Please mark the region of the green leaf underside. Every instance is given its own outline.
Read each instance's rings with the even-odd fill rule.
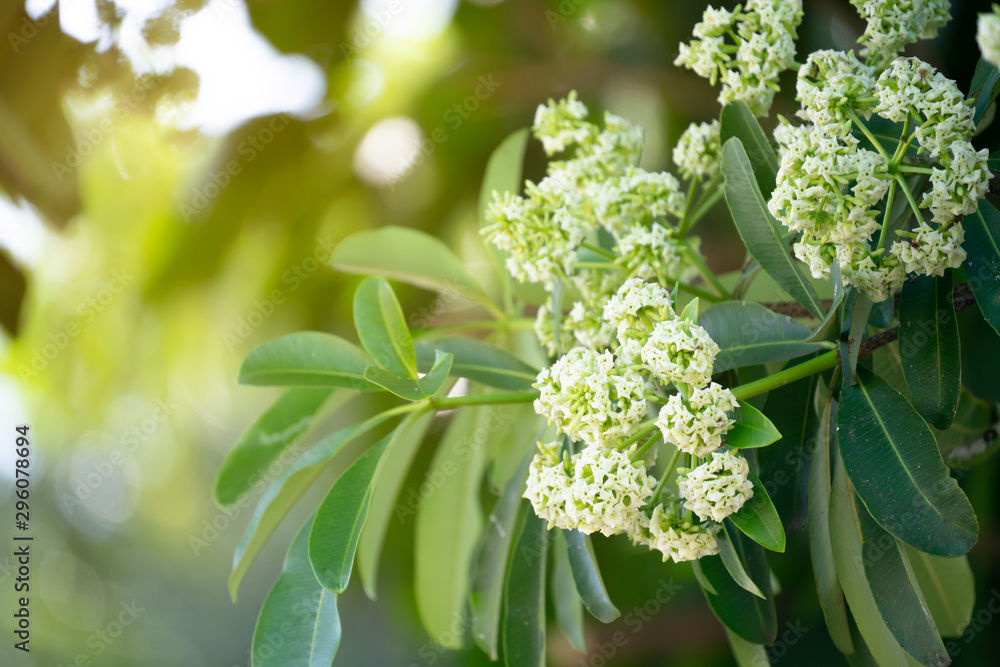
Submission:
[[[922,551],[943,556],[956,556],[966,553],[976,542],[979,527],[972,507],[943,462],[930,429],[905,398],[869,370],[858,367],[858,386],[844,386],[838,420],[842,455],[848,474],[857,493],[875,520],[889,532]]]
[[[371,276],[364,279],[356,289],[353,306],[354,321],[362,347],[379,366],[397,375],[414,379],[418,376],[412,338],[399,303],[390,285],[384,278]]]
[[[831,493],[830,514],[830,537],[838,578],[851,613],[864,642],[880,667],[907,667],[908,663],[906,655],[886,625],[877,607],[864,571],[858,513],[864,510],[863,506],[857,506],[840,456],[835,456],[835,466]],[[854,640],[855,648],[859,649],[858,642]]]
[[[436,453],[425,476],[425,480],[442,480],[439,484],[435,483],[416,513],[414,558],[416,603],[419,616],[430,637],[445,648],[458,649],[462,644],[462,632],[455,629],[463,627],[472,560],[482,526],[479,498],[479,486],[486,460],[485,446],[476,437],[493,413],[494,407],[473,407],[457,411],[438,445]]]
[[[779,161],[767,136],[745,102],[736,101],[724,106],[721,115],[721,144],[725,144],[732,137],[738,138],[742,144],[752,167],[755,178],[760,191],[765,198],[769,197],[775,186],[777,172],[779,167]]]
[[[433,291],[456,295],[473,301],[490,302],[482,287],[446,245],[438,239],[417,230],[395,226],[389,226],[378,229],[360,232],[349,236],[338,246],[333,259],[333,267],[342,272],[369,275],[378,275]]]
[[[1000,212],[987,199],[980,199],[977,211],[963,218],[963,226],[965,230],[965,242],[962,247],[968,252],[963,267],[970,286],[985,320],[1000,334],[1000,264]]]
[[[358,545],[358,571],[365,591],[370,599],[375,599],[378,564],[389,524],[395,518],[393,510],[407,474],[426,433],[434,419],[434,414],[429,412],[420,414],[415,413],[407,417],[394,431],[391,442],[376,471],[375,483],[366,521]]]
[[[735,368],[790,359],[828,348],[823,342],[805,342],[810,335],[810,330],[785,315],[778,314],[759,304],[739,301],[726,301],[713,306],[701,314],[699,323],[720,347],[713,369],[716,373]]]
[[[312,425],[318,413],[335,391],[331,388],[294,388],[285,392],[250,426],[224,460],[215,480],[214,495],[216,502],[224,506],[230,506],[253,488],[254,483],[270,465],[305,434]],[[340,392],[335,402],[340,403],[350,397],[350,392]]]
[[[808,516],[810,551],[818,597],[826,622],[827,629],[834,643],[841,652],[847,654],[854,653],[844,596],[836,571],[829,527],[829,514],[831,490],[830,451],[830,437],[833,400],[827,402],[820,418],[809,473],[808,502]]]
[[[733,138],[728,140],[723,148],[722,170],[725,176],[725,196],[737,229],[750,253],[770,276],[797,301],[807,308],[817,318],[822,319],[825,314],[818,296],[794,259],[790,256],[778,227],[778,222],[770,215],[763,197],[756,184],[751,164],[739,139]]]
[[[233,569],[229,579],[230,594],[235,601],[240,582],[260,550],[292,508],[326,468],[343,446],[390,418],[391,414],[381,413],[362,422],[342,429],[320,440],[280,473],[263,492],[238,546],[234,552]]]
[[[752,643],[745,640],[727,628],[726,633],[729,642],[738,667],[760,667],[771,664],[771,659],[763,645]]]
[[[579,651],[586,651],[586,642],[584,630],[583,606],[576,590],[569,562],[565,537],[561,531],[549,531],[551,564],[550,575],[550,589],[557,622],[570,643]]]
[[[264,601],[255,628],[252,643],[252,667],[286,667],[290,665],[305,667],[330,667],[338,648],[341,636],[341,627],[336,605],[337,595],[323,589],[314,576],[308,557],[308,539],[312,522],[308,521],[300,530],[288,551],[279,577]],[[280,644],[276,645],[275,637],[281,638]]]
[[[734,418],[736,422],[733,427],[725,436],[725,442],[731,447],[740,449],[745,448],[758,448],[772,444],[782,437],[771,421],[762,413],[751,405],[742,400],[738,400],[738,406],[735,412]]]
[[[458,337],[448,337],[436,339],[418,339],[416,346],[418,365],[422,371],[429,370],[437,351],[445,352],[454,356],[450,372],[452,376],[463,377],[481,384],[507,390],[515,390],[528,389],[537,378],[538,370],[525,363],[510,353],[487,343],[473,339]]]
[[[734,547],[744,563],[747,573],[766,598],[762,599],[746,591],[733,580],[719,556],[704,557],[692,563],[699,581],[705,580],[709,586],[702,586],[707,600],[714,614],[725,627],[745,640],[757,644],[770,644],[774,642],[777,632],[777,618],[772,594],[770,572],[764,551],[761,547],[734,531],[733,536]]]
[[[376,390],[380,389],[363,378],[365,369],[373,364],[372,359],[358,347],[335,335],[318,332],[301,332],[284,336],[258,346],[247,356],[240,370],[238,379],[241,384],[265,386],[292,386],[343,387],[362,390]]]
[[[975,588],[973,575],[967,557],[947,558],[929,555],[904,545],[911,566],[937,628],[943,637],[960,637],[970,623],[975,606]]]
[[[718,538],[719,555],[726,569],[732,578],[741,588],[762,599],[766,599],[764,595],[749,576],[730,538],[727,536]],[[726,522],[725,528],[727,535],[734,530],[730,528],[729,522]]]
[[[750,467],[748,477],[753,485],[753,497],[745,503],[741,509],[733,514],[729,518],[742,532],[762,546],[772,551],[783,552],[785,548],[785,532],[779,516],[756,472]]]
[[[362,454],[335,482],[317,510],[309,540],[309,557],[318,581],[325,589],[338,593],[346,589],[352,572],[354,559],[359,538],[366,519],[372,493],[373,481],[379,461],[392,439],[390,433]]]
[[[495,662],[498,656],[501,606],[508,559],[514,537],[514,531],[529,465],[534,453],[530,450],[523,458],[517,470],[508,482],[501,497],[495,504],[487,521],[485,533],[479,547],[473,572],[470,596],[473,636],[478,646]]]
[[[545,576],[548,535],[545,522],[535,515],[529,504],[525,500],[521,506],[518,535],[508,565],[505,588],[502,639],[504,663],[507,667],[545,667]]]
[[[938,279],[931,276],[916,277],[904,284],[899,306],[899,349],[904,373],[914,406],[921,415],[938,429],[946,429],[955,417],[961,388],[961,358],[958,325],[952,297],[952,272],[948,272]]]
[[[591,542],[589,537],[577,530],[564,531],[570,564],[577,590],[588,612],[603,623],[610,623],[621,615],[616,606],[611,602],[599,570]]]
[[[910,580],[908,563],[897,545],[897,540],[881,528],[862,507],[857,507],[858,522],[862,543],[862,561],[873,597],[882,617],[890,631],[905,651],[924,665],[931,667],[943,667],[951,663],[932,620],[923,605],[918,592]]]
[[[391,372],[373,366],[365,370],[365,379],[406,400],[415,401],[429,397],[439,390],[447,379],[451,369],[453,358],[451,354],[437,351],[434,366],[424,377],[413,379],[396,375]]]

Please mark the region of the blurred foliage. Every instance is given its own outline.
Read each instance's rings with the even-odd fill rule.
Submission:
[[[583,99],[621,111],[647,128],[646,168],[670,168],[666,147],[691,120],[706,120],[718,112],[709,84],[672,67],[677,45],[699,18],[703,3],[638,0],[462,2],[446,30],[428,39],[394,39],[376,30],[353,2],[248,0],[253,24],[281,52],[305,54],[323,69],[328,88],[321,112],[306,118],[253,118],[223,137],[172,127],[172,110],[199,95],[199,80],[190,70],[138,79],[116,48],[99,53],[60,31],[58,9],[34,22],[16,0],[0,6],[0,160],[0,196],[37,211],[46,225],[38,261],[0,257],[0,320],[11,336],[0,348],[5,360],[4,425],[28,421],[35,441],[33,526],[36,542],[33,653],[11,657],[10,641],[0,646],[0,664],[71,665],[78,655],[100,665],[247,665],[253,621],[302,515],[288,520],[247,579],[243,596],[232,606],[225,591],[230,559],[248,515],[227,516],[210,502],[211,479],[240,432],[275,394],[234,385],[239,362],[254,345],[294,330],[315,329],[351,336],[351,296],[358,279],[323,267],[331,247],[352,232],[394,223],[430,231],[457,249],[475,273],[490,270],[474,226],[479,185],[487,157],[505,135],[529,124],[538,102],[577,89]],[[588,641],[598,656],[622,632],[629,642],[616,650],[615,665],[730,664],[725,636],[704,605],[688,567],[664,566],[651,554],[638,555],[622,539],[597,542],[605,578],[624,617],[611,626],[588,625]],[[383,562],[379,608],[352,589],[343,598],[341,664],[487,664],[481,653],[441,654],[414,621],[410,522],[390,532]],[[378,120],[410,117],[423,131],[428,155],[396,183],[379,187],[361,182],[353,168],[359,143]],[[822,664],[834,651],[823,626],[807,567],[775,557],[780,625],[798,618],[807,631],[788,648],[788,664]],[[955,19],[937,40],[915,51],[967,87],[978,53],[971,47],[975,15],[987,2],[954,2]],[[861,23],[847,0],[807,1],[800,51],[849,45],[860,31]],[[723,206],[701,226],[710,265],[719,273],[737,268],[743,253]],[[1000,584],[993,513],[980,512],[982,541],[971,554],[982,609]],[[181,0],[163,20],[146,26],[151,44],[175,42],[178,19],[205,6],[203,0]],[[994,484],[970,483],[997,475],[996,459],[962,477],[977,508],[998,507]],[[990,664],[988,632],[960,642],[955,664]],[[433,312],[440,322],[449,319],[426,292],[400,287],[406,312]],[[132,601],[143,610],[115,642],[99,639]],[[677,597],[653,610],[646,581],[679,583]],[[553,638],[551,665],[577,665],[582,658],[568,644]],[[434,438],[420,451],[410,484],[418,483],[433,453]],[[527,177],[536,178],[544,164],[539,146],[531,144]],[[495,90],[465,112],[483,77],[495,83]],[[0,585],[10,586],[10,562],[0,555]],[[793,99],[778,100],[776,112],[791,116]],[[105,20],[116,20],[111,2],[98,2]],[[9,477],[0,492],[9,505]]]

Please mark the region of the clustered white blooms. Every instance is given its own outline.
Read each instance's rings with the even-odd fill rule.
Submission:
[[[524,195],[496,196],[486,212],[487,224],[483,231],[487,239],[507,254],[506,265],[517,281],[539,283],[552,293],[558,284],[567,287],[569,314],[560,324],[560,331],[555,332],[551,307],[538,310],[536,332],[551,356],[579,345],[598,350],[608,347],[610,331],[599,318],[606,299],[625,278],[634,276],[662,282],[688,279],[697,268],[686,258],[674,221],[682,217],[687,199],[677,179],[668,172],[649,172],[636,166],[642,149],[642,129],[609,112],[605,114],[603,128],[588,120],[588,108],[572,93],[565,99],[538,106],[532,131],[549,155],[565,158],[549,162],[548,175],[538,183],[526,182]],[[613,242],[601,250],[615,256],[608,266],[595,271],[592,259],[606,260],[587,248],[598,246],[602,228]]]
[[[705,463],[679,477],[678,481],[681,497],[685,499],[685,508],[693,511],[701,520],[713,519],[718,522],[740,509],[753,495],[752,484],[748,479],[749,471],[748,463],[743,457],[727,452],[713,452],[711,461]]]
[[[851,0],[851,4],[855,6],[867,23],[866,31],[858,41],[866,46],[861,55],[890,58],[904,49],[906,45],[922,39],[929,39],[935,37],[939,29],[950,20],[950,0]]]
[[[979,14],[977,26],[977,42],[982,53],[983,58],[994,65],[1000,66],[1000,5],[994,4],[992,12]]]
[[[985,194],[991,174],[987,166],[987,150],[976,151],[970,142],[975,127],[970,106],[954,82],[917,58],[896,58],[882,70],[859,60],[852,52],[816,51],[798,71],[797,93],[802,107],[798,114],[807,124],[795,127],[783,121],[774,135],[780,147],[780,164],[775,187],[767,206],[774,216],[798,235],[792,249],[797,257],[808,264],[813,277],[830,279],[833,262],[838,261],[844,286],[853,285],[877,303],[891,296],[909,274],[940,275],[949,267],[958,268],[966,256],[960,245],[964,234],[959,217],[975,212],[978,199]],[[869,132],[864,120],[876,116],[903,125],[891,131],[904,137],[887,149]],[[910,206],[916,232],[893,228],[886,210],[896,200]],[[917,204],[908,178],[930,171],[930,187]],[[925,223],[920,209],[930,210],[935,228]],[[896,234],[904,239],[889,242]]]
[[[681,45],[675,64],[685,67],[708,79],[713,86],[719,80],[722,84],[718,102],[724,105],[737,99],[745,102],[756,116],[766,116],[778,89],[778,76],[794,64],[797,29],[802,17],[802,0],[749,0],[742,8],[738,5],[733,11],[709,6],[705,11],[701,22],[694,27],[692,42]]]
[[[662,285],[631,277],[605,303],[602,318],[618,341],[618,349],[601,352],[582,347],[572,349],[538,375],[535,409],[571,439],[585,444],[572,458],[555,443],[543,444],[531,464],[526,495],[538,515],[555,527],[610,534],[627,533],[636,544],[660,551],[667,560],[684,561],[718,553],[719,521],[737,510],[753,492],[747,478],[748,464],[738,453],[717,453],[734,422],[730,415],[739,405],[731,391],[710,380],[718,347],[704,328],[674,312],[672,298]],[[667,441],[696,460],[712,454],[715,458],[695,471],[711,466],[714,477],[704,473],[703,491],[686,494],[651,497],[655,484],[631,440],[648,410],[646,391],[657,387],[673,385],[677,391],[664,399],[655,425]],[[713,512],[697,523],[679,507],[687,496],[691,513],[712,501]],[[730,488],[740,491],[739,500]]]
[[[673,160],[682,175],[688,179],[698,177],[705,179],[712,179],[718,174],[721,152],[721,124],[717,119],[707,123],[692,123],[681,136],[672,153]]]

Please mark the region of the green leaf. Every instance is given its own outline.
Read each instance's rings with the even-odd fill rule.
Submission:
[[[731,447],[739,449],[764,447],[780,439],[782,435],[765,415],[749,404],[742,400],[738,400],[738,406],[735,412],[735,424],[725,437],[725,442]]]
[[[840,351],[841,355],[841,365],[845,380],[850,384],[855,384],[855,374],[862,341],[863,341],[869,315],[873,306],[872,300],[859,293],[857,289],[852,289],[848,294],[844,303],[844,316],[842,326]]]
[[[912,569],[937,628],[943,637],[960,637],[970,623],[975,606],[975,588],[973,574],[966,556],[955,558],[944,558],[923,553],[904,544]]]
[[[407,417],[395,430],[390,443],[376,473],[374,489],[367,517],[358,545],[358,571],[365,591],[370,599],[375,599],[378,564],[389,523],[393,517],[395,504],[410,467],[424,437],[434,418],[434,413],[414,413]],[[399,516],[399,523],[406,517]]]
[[[517,538],[508,565],[504,598],[503,641],[504,664],[508,667],[545,667],[545,571],[548,536],[545,521],[536,516],[527,502],[523,502],[521,508],[521,519]]]
[[[771,664],[771,660],[764,646],[746,641],[739,636],[735,634],[727,628],[726,633],[728,639],[735,659],[738,667],[760,667]]]
[[[507,484],[492,510],[478,552],[473,572],[470,595],[473,636],[478,646],[494,661],[498,658],[498,651],[501,605],[508,559],[514,537],[514,530],[525,485],[528,467],[535,452],[529,451],[522,459],[518,469]]]
[[[791,257],[778,227],[779,223],[770,215],[763,197],[756,184],[752,166],[739,139],[731,137],[723,148],[722,170],[725,176],[725,189],[726,199],[738,231],[750,253],[773,279],[797,301],[807,308],[812,314],[821,319],[825,313],[820,300],[811,284],[805,277],[795,259]]]
[[[312,523],[311,519],[301,528],[286,555],[280,576],[263,602],[253,635],[251,654],[253,667],[285,667],[292,664],[304,667],[331,667],[341,639],[341,627],[336,605],[337,596],[323,589],[315,578],[308,557],[308,539]],[[280,643],[275,642],[275,636],[281,639]]]
[[[1000,334],[1000,280],[996,277],[1000,275],[1000,212],[987,199],[981,199],[977,211],[963,218],[963,225],[965,232],[965,242],[962,246],[968,251],[963,267],[970,286],[985,320]]]
[[[700,300],[696,297],[686,304],[683,310],[680,314],[680,318],[691,322],[697,325],[699,316],[699,308]]]
[[[447,379],[452,367],[453,355],[436,350],[434,364],[430,371],[422,378],[412,379],[400,376],[377,367],[371,366],[365,370],[365,379],[389,391],[395,395],[410,401],[416,401],[429,397],[438,391]]]
[[[741,588],[762,599],[767,599],[759,588],[748,575],[729,535],[736,529],[730,527],[732,523],[727,521],[725,525],[726,536],[716,540],[719,547],[719,555],[726,569],[732,578]],[[732,539],[736,539],[735,534]]]
[[[1000,335],[986,320],[979,308],[967,308],[957,313],[961,340],[975,342],[961,346],[962,366],[962,383],[977,398],[1000,402],[1000,384],[995,379],[1000,376]]]
[[[719,346],[720,350],[716,357],[714,372],[718,373],[729,369],[785,360],[805,355],[828,347],[824,342],[805,342],[811,333],[808,329],[785,315],[779,315],[759,304],[737,301],[726,301],[713,306],[701,314],[699,323]]]
[[[779,167],[779,161],[769,140],[757,120],[744,102],[738,101],[725,105],[721,115],[721,143],[725,144],[732,137],[739,139],[743,146],[753,170],[758,187],[764,198],[769,197],[775,186],[777,172]]]
[[[371,276],[364,279],[356,289],[353,306],[354,321],[362,346],[377,364],[397,375],[417,379],[417,370],[412,338],[399,303],[390,285],[384,278]]]
[[[699,581],[705,580],[709,586],[702,586],[705,596],[714,614],[725,627],[745,640],[757,644],[770,644],[774,642],[777,632],[777,621],[771,586],[770,572],[763,549],[738,533],[733,532],[734,546],[741,555],[748,574],[766,598],[762,599],[746,591],[733,580],[719,556],[704,557],[692,563]],[[714,595],[710,590],[718,591]]]
[[[343,592],[349,583],[358,541],[367,516],[372,494],[375,472],[382,456],[392,439],[391,433],[363,453],[335,482],[317,510],[309,540],[309,557],[318,581],[325,589],[338,593]]]
[[[604,623],[610,623],[621,615],[619,611],[610,600],[598,567],[589,536],[577,530],[565,531],[565,533],[570,563],[577,590],[587,610],[596,618]]]
[[[470,338],[458,337],[448,337],[437,339],[419,339],[416,344],[418,364],[421,369],[428,369],[436,351],[446,352],[454,356],[450,373],[454,376],[461,377],[492,387],[510,390],[529,389],[537,378],[538,370],[525,363],[513,355],[488,343]]]
[[[376,390],[380,388],[364,379],[365,369],[374,364],[372,359],[363,351],[349,342],[335,335],[317,332],[302,332],[287,335],[263,344],[251,351],[241,366],[238,379],[241,384],[265,386],[292,386],[343,387],[362,390]]]
[[[550,589],[557,622],[570,643],[579,651],[586,652],[586,642],[584,634],[583,607],[577,592],[569,562],[565,537],[561,531],[554,531],[550,533],[551,541],[551,554]]]
[[[234,555],[232,572],[229,578],[229,588],[232,599],[236,601],[239,584],[258,553],[291,509],[326,468],[342,447],[393,416],[391,412],[386,412],[333,433],[312,446],[296,460],[281,471],[263,492]]]
[[[925,607],[919,591],[911,581],[909,564],[896,539],[883,530],[862,507],[856,507],[862,544],[862,561],[873,597],[885,623],[902,648],[923,665],[942,667],[950,664],[950,659],[941,641],[938,631]]]
[[[833,300],[825,316],[812,332],[806,340],[810,342],[827,340],[837,338],[840,330],[838,317],[840,312],[840,307],[845,295],[842,284],[839,262],[835,257],[831,269],[831,282],[833,286]]]
[[[960,397],[955,419],[946,431],[932,429],[943,457],[949,467],[971,467],[981,464],[1000,448],[1000,438],[996,437],[997,404],[991,401],[978,399],[963,387]]]
[[[938,429],[946,429],[955,417],[961,388],[961,361],[958,325],[952,297],[952,282],[951,271],[939,278],[928,276],[916,277],[904,283],[899,308],[899,349],[904,372],[914,406],[921,415]]]
[[[830,436],[832,421],[833,400],[828,400],[820,418],[809,473],[808,500],[808,517],[810,553],[818,596],[830,636],[839,651],[849,655],[855,652],[850,630],[844,596],[837,574],[829,527],[829,516],[831,489],[830,450]]]
[[[976,68],[970,88],[970,94],[977,99],[973,119],[977,125],[989,106],[996,98],[1000,88],[1000,73],[996,66],[980,58]]]
[[[956,556],[966,553],[976,543],[978,528],[976,517],[968,500],[945,466],[929,427],[905,399],[871,371],[858,366],[858,386],[844,386],[838,418],[842,456],[855,490],[876,521],[893,535],[925,552],[943,556]]]
[[[753,485],[753,497],[745,503],[741,509],[728,518],[746,535],[762,546],[772,551],[783,552],[785,548],[785,533],[779,515],[758,476],[751,466],[748,477]]]
[[[214,489],[215,501],[223,506],[231,506],[252,489],[253,485],[266,469],[309,430],[321,409],[329,400],[334,389],[295,388],[287,391],[250,426],[224,460],[216,477]],[[347,392],[340,392],[335,403],[341,403],[351,395]]]
[[[415,531],[415,590],[418,613],[429,636],[445,648],[456,649],[461,647],[462,633],[455,629],[463,627],[472,559],[482,527],[479,498],[480,481],[485,464],[485,449],[478,435],[484,431],[486,423],[495,408],[476,407],[459,410],[448,427],[426,474],[425,480],[437,480],[416,514]]]
[[[834,456],[835,464],[830,507],[830,537],[838,578],[851,612],[866,646],[881,667],[907,667],[908,663],[905,652],[901,648],[886,625],[876,604],[864,570],[861,543],[858,524],[858,512],[865,508],[856,506],[854,493],[851,488],[840,456]],[[856,650],[860,649],[859,642],[851,638]]]
[[[347,237],[338,247],[334,254],[333,265],[339,271],[367,275],[378,275],[433,291],[456,295],[466,299],[491,304],[482,287],[445,244],[432,236],[414,229],[395,226],[389,226],[378,229],[360,232]]]

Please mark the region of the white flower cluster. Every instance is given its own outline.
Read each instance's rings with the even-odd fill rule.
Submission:
[[[736,422],[727,415],[738,407],[737,401],[731,391],[714,382],[704,388],[694,389],[686,400],[680,393],[671,395],[659,412],[657,423],[666,441],[673,443],[679,450],[703,458],[720,447],[724,436]]]
[[[886,59],[895,55],[911,43],[936,36],[938,30],[950,20],[950,0],[851,0],[851,4],[857,8],[860,14],[868,23],[864,34],[858,41],[866,46],[863,55],[874,56]]]
[[[876,77],[876,69],[859,61],[851,52],[818,51],[800,68],[797,89],[802,108],[797,114],[809,123],[795,128],[782,121],[775,133],[782,159],[768,208],[787,228],[800,234],[792,247],[797,258],[807,263],[814,278],[830,278],[833,261],[838,261],[844,285],[854,285],[876,303],[885,300],[901,285],[908,273],[941,275],[946,268],[959,266],[965,255],[958,246],[963,235],[958,217],[972,213],[988,187],[987,151],[975,151],[970,142],[974,127],[971,108],[954,83],[917,58],[898,58]],[[891,188],[910,189],[904,178],[910,146],[915,141],[917,154],[925,153],[939,165],[931,170],[930,187],[918,206],[930,210],[937,229],[928,229],[908,242],[885,243],[887,216],[880,205]],[[857,125],[874,114],[915,129],[904,137],[894,156],[880,146],[864,147],[861,141],[865,129]],[[922,218],[913,223],[921,229]],[[876,237],[879,247],[871,249]]]
[[[738,511],[753,495],[753,486],[749,479],[749,465],[743,457],[729,452],[713,452],[711,460],[679,477],[678,482],[681,497],[685,499],[685,508],[692,511],[703,520],[711,519],[720,522],[728,516]]]
[[[536,454],[531,463],[524,497],[530,501],[537,515],[548,521],[549,528],[578,529],[586,535],[598,531],[607,536],[623,532],[635,523],[639,511],[654,490],[654,480],[646,474],[645,466],[641,463],[633,463],[629,457],[630,453],[596,447],[587,447],[572,457],[558,458],[558,443],[540,445],[540,453]]]
[[[681,45],[675,64],[692,70],[714,84],[721,80],[722,86],[718,102],[724,105],[735,100],[743,100],[756,116],[766,116],[779,87],[777,81],[780,74],[794,63],[797,29],[802,17],[802,0],[749,0],[744,6],[731,11],[707,7],[701,22],[694,27],[692,42]],[[727,37],[734,39],[735,43],[727,43]]]
[[[994,3],[992,12],[979,14],[978,18],[976,39],[984,59],[1000,68],[1000,6]]]
[[[636,369],[616,359],[610,351],[600,352],[581,347],[570,350],[550,368],[542,369],[534,386],[541,392],[534,404],[535,412],[544,416],[570,437],[597,446],[613,446],[620,438],[627,437],[646,414],[647,402],[644,396],[644,380]]]
[[[715,523],[694,524],[690,521],[678,521],[663,510],[662,505],[657,505],[649,521],[650,547],[662,552],[664,562],[671,558],[674,562],[684,562],[718,554],[719,548],[716,536],[722,528],[721,524]]]
[[[715,177],[718,172],[721,156],[721,124],[717,119],[710,122],[692,123],[683,133],[673,151],[672,157],[680,172],[687,179],[698,177],[709,180]]]

